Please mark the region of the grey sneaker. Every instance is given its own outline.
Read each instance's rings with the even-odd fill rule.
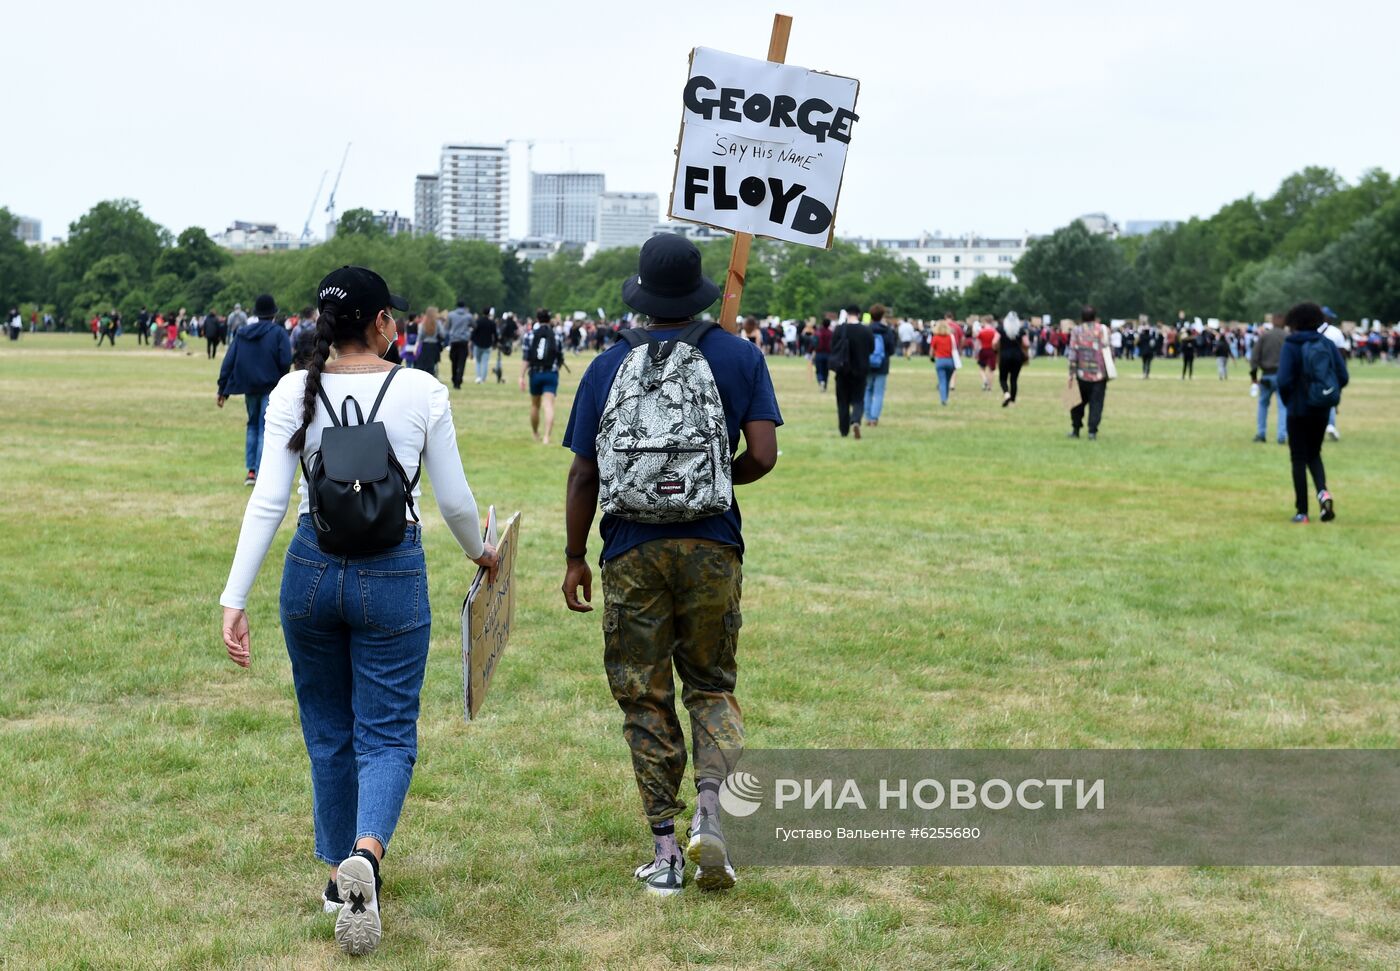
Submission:
[[[353,956],[368,954],[375,949],[380,940],[382,932],[381,918],[377,896],[376,875],[370,861],[363,856],[352,855],[339,865],[336,881],[337,892],[343,902],[336,921],[334,936],[342,951]]]
[[[721,832],[718,819],[701,810],[694,817],[688,831],[688,843],[686,849],[686,858],[696,866],[695,884],[702,892],[730,890],[736,883],[736,875],[727,855],[727,848]]]
[[[647,893],[660,896],[668,896],[680,893],[683,888],[685,861],[671,856],[666,861],[654,859],[634,869],[634,878],[643,883]]]

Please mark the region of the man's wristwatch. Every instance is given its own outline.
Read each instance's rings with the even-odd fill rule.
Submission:
[[[571,552],[566,546],[564,552],[567,560],[572,561],[577,560],[581,561],[586,559],[587,550],[586,549],[578,553]]]

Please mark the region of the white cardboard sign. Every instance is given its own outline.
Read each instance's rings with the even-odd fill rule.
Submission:
[[[834,236],[835,217],[849,141],[855,123],[858,80],[696,47],[683,97],[683,115],[669,214],[672,218],[828,249]]]

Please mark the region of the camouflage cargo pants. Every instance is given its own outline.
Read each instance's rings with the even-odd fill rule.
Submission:
[[[687,760],[685,740],[676,711],[672,665],[683,683],[682,701],[690,716],[696,778],[724,778],[736,762],[743,745],[742,713],[734,694],[737,676],[736,649],[741,620],[741,563],[738,549],[702,539],[651,540],[603,564],[605,666],[612,694],[624,713],[624,735],[630,747],[635,776],[648,821],[655,824],[680,814],[686,807],[679,797]]]

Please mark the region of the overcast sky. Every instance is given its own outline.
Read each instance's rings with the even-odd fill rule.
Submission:
[[[412,216],[414,175],[435,170],[443,142],[533,139],[535,169],[604,171],[609,190],[656,191],[666,207],[689,48],[707,46],[762,58],[775,9],[795,16],[788,62],[858,77],[863,85],[836,225],[839,235],[913,235],[922,230],[1003,235],[1048,231],[1086,212],[1105,211],[1118,220],[1204,216],[1235,197],[1271,193],[1283,176],[1309,163],[1333,167],[1350,180],[1371,166],[1400,169],[1400,126],[1395,105],[1400,3],[1274,0],[1126,4],[1121,2],[862,2],[714,0],[695,5],[625,0],[464,3],[459,0],[198,2],[16,2],[0,6],[0,35],[6,39],[0,100],[0,206],[42,219],[45,237],[66,234],[68,223],[103,198],[130,197],[174,233],[191,224],[217,231],[235,219],[272,221],[299,233],[324,169],[334,174],[347,141],[354,142],[337,197],[338,208],[397,209]],[[526,148],[514,151],[513,235],[526,231]],[[324,232],[324,193],[311,226]]]

